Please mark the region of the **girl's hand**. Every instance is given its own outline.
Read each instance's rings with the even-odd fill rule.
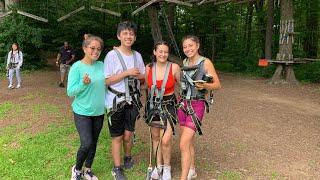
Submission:
[[[200,90],[207,89],[205,88],[207,83],[202,83],[198,82],[196,83],[195,84],[195,85],[197,89],[198,90]]]
[[[92,81],[91,80],[88,74],[86,73],[84,76],[83,80],[84,84],[88,84]]]

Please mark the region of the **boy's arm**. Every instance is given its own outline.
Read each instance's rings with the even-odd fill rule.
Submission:
[[[127,78],[127,72],[125,71],[123,72],[122,73],[113,75],[107,78],[106,78],[105,82],[107,85],[111,85],[119,82],[125,78],[126,76]]]

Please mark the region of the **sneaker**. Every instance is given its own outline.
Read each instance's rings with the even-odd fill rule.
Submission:
[[[171,180],[171,166],[165,165],[163,167],[163,171],[162,180]]]
[[[151,179],[155,179],[156,180],[160,179],[160,174],[162,170],[161,168],[157,168],[155,166],[151,174]]]
[[[72,170],[71,180],[81,180],[82,174],[82,172],[81,171],[77,171],[75,168],[75,165],[74,167],[73,165]]]
[[[114,180],[126,180],[128,179],[124,176],[123,172],[123,169],[120,167],[116,167],[118,168],[114,167],[112,171],[111,172],[111,173],[114,178]]]
[[[89,180],[98,180],[98,179],[94,174],[91,169],[87,169],[84,173],[83,175],[84,179]]]
[[[16,88],[21,88],[21,85],[19,83]]]
[[[134,164],[133,160],[131,156],[124,156],[123,160],[124,158],[124,167],[125,169],[129,169],[133,168]]]
[[[65,87],[63,83],[60,83],[59,86],[60,87],[62,88]]]
[[[11,83],[8,87],[8,89],[13,89],[14,87]]]
[[[189,179],[187,180],[195,179],[197,176],[197,172],[196,174],[195,168],[190,168],[188,174],[187,178]]]

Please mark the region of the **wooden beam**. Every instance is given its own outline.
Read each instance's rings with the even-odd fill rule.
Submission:
[[[105,13],[119,17],[121,17],[121,13],[115,12],[110,10],[97,7],[93,6],[91,6],[91,9],[101,12]]]
[[[104,0],[105,1],[101,0],[96,0],[95,2],[99,3],[110,4],[124,5],[129,4],[138,4],[142,3],[138,1],[134,1],[120,2],[108,2],[107,0],[107,2]]]
[[[235,4],[240,4],[254,1],[256,0],[241,0],[239,1],[235,1]]]
[[[233,0],[226,0],[222,1],[218,1],[213,4],[216,5],[228,3],[232,1]]]
[[[13,11],[9,11],[2,14],[0,14],[0,18],[3,18],[13,13],[11,12]]]
[[[295,61],[304,61],[302,60],[307,61],[320,61],[320,59],[316,59],[306,58],[294,58]]]
[[[85,9],[85,6],[83,6],[79,8],[63,16],[56,20],[59,22],[62,22],[60,21],[64,20],[77,13],[80,12],[80,11]]]
[[[208,0],[202,0],[196,5],[200,5],[207,1]]]
[[[159,0],[152,0],[150,1],[137,9],[130,14],[133,16],[145,8],[158,1]]]
[[[231,2],[232,1],[234,0],[221,0],[223,1],[215,0],[204,0],[200,2],[202,4],[204,4],[214,2],[214,5],[217,5]],[[197,4],[200,5],[199,3]]]
[[[48,21],[48,19],[43,18],[29,13],[19,10],[17,10],[17,13],[30,18],[40,21],[45,22],[47,23]]]
[[[183,5],[187,6],[192,7],[192,4],[187,2],[184,2],[176,0],[164,0],[167,2],[175,3],[176,4]]]

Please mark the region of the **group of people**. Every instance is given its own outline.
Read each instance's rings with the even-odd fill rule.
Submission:
[[[133,168],[134,162],[131,152],[136,121],[140,116],[139,111],[142,106],[140,99],[140,87],[144,82],[147,86],[148,94],[144,118],[150,130],[153,153],[156,160],[155,166],[150,172],[150,179],[171,179],[171,168],[170,163],[172,147],[171,143],[175,130],[175,126],[178,122],[180,126],[181,174],[181,180],[196,178],[195,163],[195,151],[194,142],[196,133],[202,134],[201,126],[204,113],[207,108],[206,97],[208,91],[220,88],[220,83],[212,62],[199,54],[200,42],[196,36],[187,36],[182,40],[183,50],[186,56],[182,68],[169,60],[169,46],[165,41],[160,41],[155,44],[153,50],[153,61],[145,67],[141,54],[131,48],[137,37],[137,28],[134,23],[126,21],[118,24],[117,35],[120,45],[107,53],[104,62],[97,61],[103,48],[103,40],[99,37],[92,35],[84,39],[83,44],[84,57],[72,65],[68,76],[67,95],[74,98],[72,105],[75,125],[80,137],[80,146],[77,152],[75,164],[72,168],[71,179],[77,180],[82,178],[89,179],[98,179],[94,174],[91,168],[96,153],[97,143],[103,124],[105,113],[112,142],[111,147],[114,166],[111,172],[115,180],[126,180],[124,170]],[[176,86],[181,90],[177,99],[175,95]],[[124,154],[122,160],[121,155],[122,149]]]

